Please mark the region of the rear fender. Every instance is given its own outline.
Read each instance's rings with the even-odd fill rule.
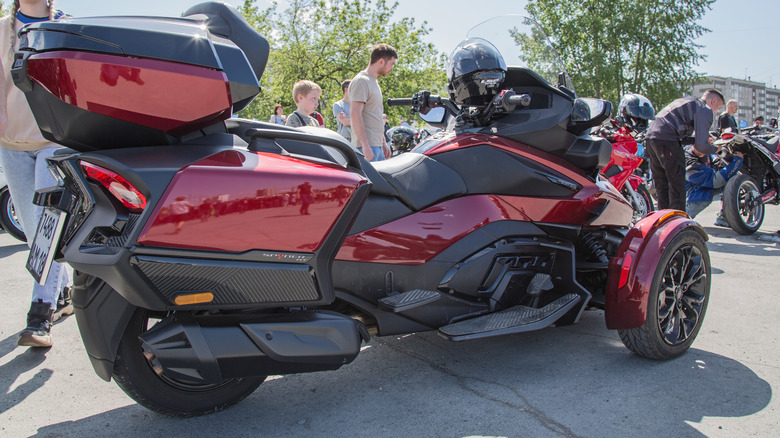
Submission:
[[[78,326],[83,342],[94,370],[103,380],[110,381],[113,369],[114,361],[120,341],[130,319],[136,308],[126,300],[105,282],[96,277],[78,272],[74,272],[72,296],[75,314]]]
[[[698,223],[689,218],[684,212],[676,210],[660,210],[652,213],[637,223],[627,234],[623,240],[616,256],[611,259],[609,266],[609,274],[605,304],[605,316],[607,329],[629,329],[641,326],[646,321],[648,300],[654,276],[663,253],[674,237],[686,229],[694,229],[707,241],[708,236]]]

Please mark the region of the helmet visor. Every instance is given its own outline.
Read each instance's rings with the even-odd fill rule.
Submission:
[[[626,111],[628,115],[637,118],[650,120],[654,120],[655,116],[655,112],[652,106],[644,105],[638,106],[626,106]]]

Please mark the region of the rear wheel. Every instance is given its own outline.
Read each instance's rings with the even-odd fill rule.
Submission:
[[[641,326],[633,329],[619,330],[619,335],[625,346],[635,353],[651,359],[664,360],[676,357],[688,350],[698,334],[706,312],[710,291],[711,266],[708,251],[703,237],[695,230],[686,230],[679,233],[665,250],[656,269],[648,298],[646,322]]]
[[[266,377],[255,377],[226,380],[220,384],[196,385],[178,381],[167,376],[160,369],[158,374],[150,361],[144,356],[139,336],[168,315],[138,308],[130,320],[120,343],[114,365],[113,377],[118,385],[134,400],[149,409],[165,414],[186,417],[202,415],[219,411],[242,400],[250,394],[264,381]]]
[[[740,234],[747,235],[755,233],[760,227],[764,219],[765,207],[761,198],[761,192],[755,181],[747,175],[743,174],[738,174],[726,184],[723,195],[723,210],[730,227],[736,232]]]
[[[26,237],[18,217],[17,217],[10,193],[7,189],[0,194],[0,224],[10,235],[19,240],[26,242]]]

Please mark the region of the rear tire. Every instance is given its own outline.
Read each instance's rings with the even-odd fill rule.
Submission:
[[[695,230],[684,230],[677,235],[665,250],[656,269],[648,296],[647,317],[643,325],[632,329],[618,330],[621,339],[627,348],[638,355],[655,360],[667,360],[679,356],[690,348],[700,329],[706,312],[710,293],[711,273],[710,259],[704,238]]]
[[[13,237],[21,241],[26,242],[26,236],[19,220],[16,215],[11,196],[9,191],[5,189],[0,195],[0,225]]]
[[[765,206],[761,201],[761,192],[755,181],[747,175],[743,174],[739,174],[727,182],[723,195],[723,208],[724,214],[731,228],[736,232],[743,235],[747,235],[755,233],[760,227],[763,221],[765,212]]]
[[[204,385],[200,386],[181,383],[162,375],[158,375],[153,369],[151,364],[143,355],[139,335],[151,328],[154,319],[165,316],[157,315],[146,309],[138,308],[131,318],[121,340],[114,363],[113,378],[122,390],[138,403],[149,409],[163,414],[184,417],[198,416],[222,410],[242,400],[254,391],[265,380],[265,376],[226,380],[218,385]]]

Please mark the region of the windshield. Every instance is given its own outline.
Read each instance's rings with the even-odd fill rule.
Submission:
[[[530,69],[554,86],[559,86],[559,75],[563,74],[564,81],[563,85],[571,91],[575,91],[568,74],[559,56],[539,24],[531,18],[520,15],[505,15],[490,19],[472,28],[467,34],[468,38],[476,37],[485,39],[494,45],[499,51],[508,67],[521,67]]]

